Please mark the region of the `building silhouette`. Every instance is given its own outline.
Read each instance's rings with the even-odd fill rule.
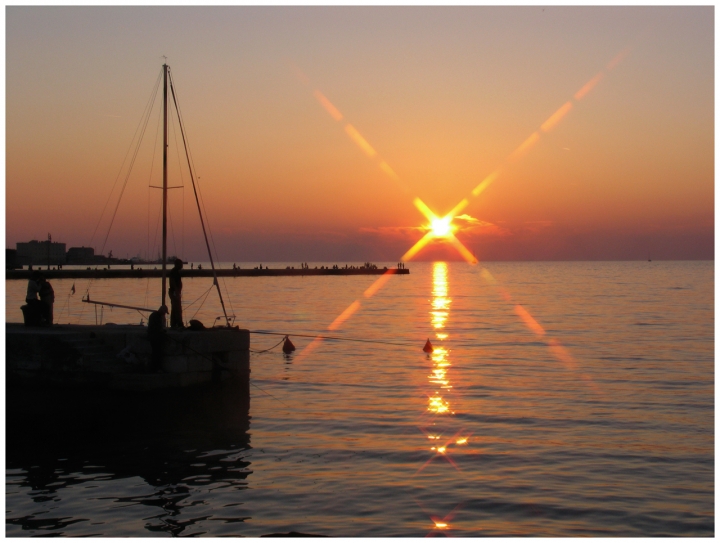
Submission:
[[[16,243],[16,261],[18,265],[30,265],[37,266],[65,264],[66,260],[66,243],[52,242],[51,236],[48,234],[48,240],[44,241],[33,240],[29,242],[20,242]]]
[[[72,247],[68,249],[66,257],[66,264],[92,264],[95,260],[94,248],[84,247]]]

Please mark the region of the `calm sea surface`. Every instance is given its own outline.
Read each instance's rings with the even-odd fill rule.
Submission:
[[[182,397],[186,408],[161,417],[149,409],[144,424],[122,424],[126,406],[119,402],[112,421],[86,423],[82,405],[49,428],[43,416],[9,425],[6,447],[6,536],[157,536],[161,535],[252,536],[292,532],[333,536],[714,536],[714,262],[595,262],[581,263],[411,263],[409,276],[393,276],[372,295],[377,276],[221,278],[223,294],[240,327],[289,333],[298,350],[288,358],[278,348],[251,356],[251,400],[231,413],[195,409],[192,396]],[[79,301],[89,284],[91,299],[148,307],[159,306],[159,280],[54,280],[56,323],[140,323],[140,313],[117,309],[101,312]],[[221,312],[209,279],[184,278],[185,315],[210,325]],[[26,281],[6,281],[6,319],[20,322]],[[266,350],[281,340],[276,336],[251,335],[251,349]],[[319,334],[379,342],[317,341],[296,334]],[[431,355],[421,351],[427,339],[436,347]],[[66,402],[54,400],[48,414]]]

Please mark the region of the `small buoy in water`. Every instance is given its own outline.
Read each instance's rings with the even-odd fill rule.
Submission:
[[[289,354],[297,349],[295,347],[294,345],[289,338],[289,336],[286,336],[285,339],[282,349],[285,354]]]
[[[431,343],[428,338],[424,347],[423,346],[423,350],[425,353],[429,353],[433,352],[434,349]]]

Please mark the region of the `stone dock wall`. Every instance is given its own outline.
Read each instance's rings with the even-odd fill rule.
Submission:
[[[152,351],[146,327],[138,325],[106,325],[102,326],[60,325],[45,328],[31,327],[8,323],[6,327],[6,376],[9,387],[14,383],[29,384],[49,384],[66,387],[87,387],[134,391],[187,387],[220,381],[233,378],[245,383],[243,389],[249,388],[249,332],[238,328],[195,331],[170,329],[166,331],[165,354],[162,371],[158,373],[148,371]]]

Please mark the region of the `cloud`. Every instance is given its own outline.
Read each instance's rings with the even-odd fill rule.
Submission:
[[[508,236],[512,233],[509,230],[492,223],[475,218],[466,214],[455,216],[454,220],[464,221],[465,225],[459,224],[459,232],[464,232],[471,233],[475,235],[486,236],[499,236],[503,237]]]
[[[382,226],[378,227],[363,227],[359,228],[359,232],[378,234],[400,236],[404,236],[413,235],[419,232],[427,231],[427,227],[423,226]]]
[[[462,220],[471,223],[477,224],[481,222],[480,220],[466,214],[455,216],[453,220]]]

